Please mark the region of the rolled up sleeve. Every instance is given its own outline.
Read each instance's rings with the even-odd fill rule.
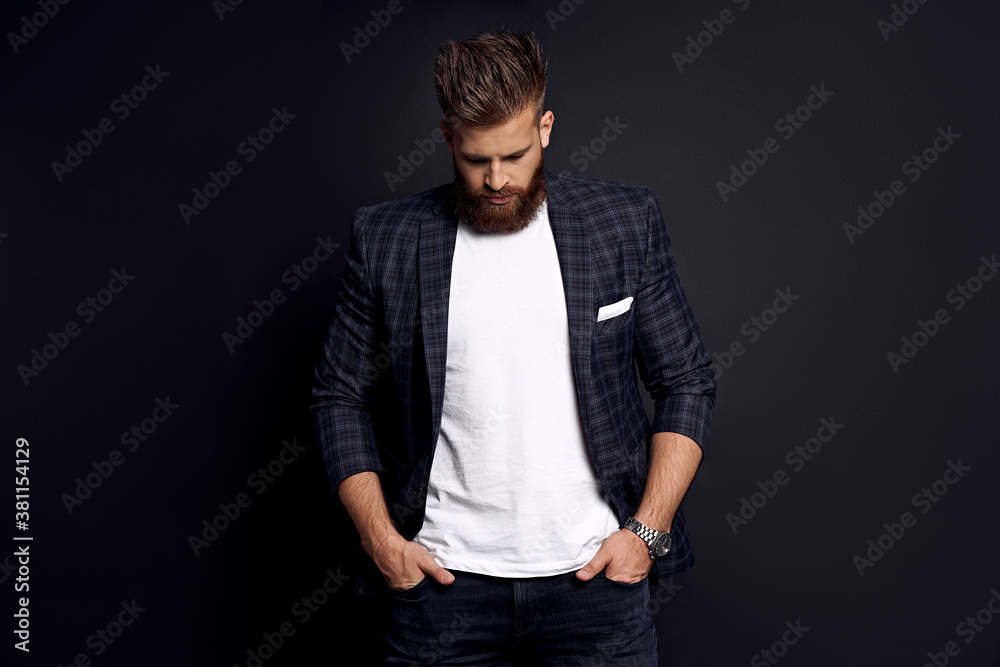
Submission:
[[[351,242],[333,318],[326,337],[322,356],[316,366],[312,398],[313,426],[333,490],[347,477],[363,471],[383,472],[384,468],[379,457],[372,423],[373,383],[378,374],[374,361],[377,342],[377,306],[366,260],[365,234],[366,209],[359,209],[352,223]]]
[[[704,347],[694,314],[682,289],[670,249],[670,239],[656,198],[650,190],[647,201],[648,209],[647,251],[640,286],[637,291],[635,309],[636,322],[634,351],[640,376],[655,405],[653,432],[675,432],[689,437],[704,449],[709,434],[716,390],[710,357]]]

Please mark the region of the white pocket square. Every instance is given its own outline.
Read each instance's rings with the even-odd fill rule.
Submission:
[[[633,299],[632,295],[615,303],[603,306],[599,308],[597,318],[598,322],[623,314],[629,310]]]

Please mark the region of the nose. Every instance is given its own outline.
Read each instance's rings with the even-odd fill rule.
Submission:
[[[485,179],[485,185],[492,190],[497,191],[502,190],[509,181],[508,177],[504,172],[502,160],[491,160]]]

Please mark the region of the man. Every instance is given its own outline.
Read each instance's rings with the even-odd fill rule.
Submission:
[[[700,462],[714,404],[715,383],[693,314],[681,289],[657,201],[649,189],[560,176],[544,171],[542,154],[550,139],[555,116],[543,109],[547,64],[533,35],[501,31],[443,45],[435,65],[435,88],[444,113],[442,127],[455,167],[455,182],[415,196],[359,210],[353,223],[351,250],[314,390],[315,425],[332,482],[351,517],[374,567],[358,576],[356,593],[389,595],[388,664],[509,664],[521,654],[543,664],[656,665],[655,633],[647,609],[650,579],[683,572],[695,561],[679,506]],[[652,425],[645,416],[632,362],[656,404]]]

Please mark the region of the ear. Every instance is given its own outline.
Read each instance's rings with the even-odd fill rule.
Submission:
[[[443,118],[442,120],[441,118],[440,125],[443,137],[447,143],[450,152],[454,157],[453,138],[453,134],[451,129]]]
[[[542,148],[546,148],[548,146],[551,132],[554,121],[554,117],[553,112],[550,110],[545,112],[541,118],[539,124],[539,134]]]

